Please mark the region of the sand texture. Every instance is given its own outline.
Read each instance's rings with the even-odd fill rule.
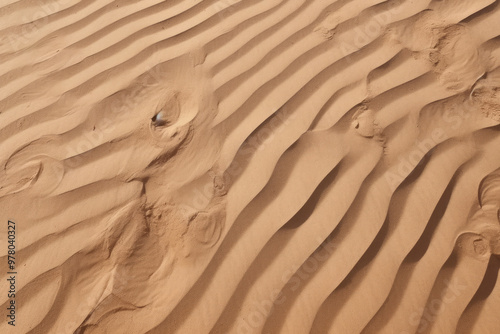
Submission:
[[[251,334],[321,334],[500,333],[500,39],[500,0],[0,0],[0,329],[0,333],[109,334]],[[15,297],[10,296],[9,244],[15,244]],[[11,300],[15,300],[15,326],[9,323]],[[8,229],[9,220],[15,224],[15,243]]]

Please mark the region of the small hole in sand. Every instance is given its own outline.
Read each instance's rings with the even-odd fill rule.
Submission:
[[[486,254],[488,250],[488,248],[486,240],[482,239],[477,239],[473,241],[473,244],[474,250],[477,254],[482,255]]]
[[[158,127],[167,125],[167,120],[166,122],[165,116],[163,110],[155,114],[151,119],[153,125]]]

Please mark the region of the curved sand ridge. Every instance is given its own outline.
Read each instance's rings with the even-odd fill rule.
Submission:
[[[2,222],[17,222],[17,322],[15,330],[4,321],[0,325],[3,333],[498,333],[500,237],[500,2],[489,0],[266,0],[144,1],[8,0],[0,5],[0,163],[0,209]],[[0,291],[8,291],[7,275],[2,269]],[[6,268],[7,247],[0,247],[0,255]],[[9,298],[2,292],[4,318]],[[2,241],[8,233],[2,226]]]

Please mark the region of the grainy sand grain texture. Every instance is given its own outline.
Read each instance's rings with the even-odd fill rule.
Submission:
[[[321,334],[500,333],[500,0],[0,0],[0,333],[59,334],[254,334]]]

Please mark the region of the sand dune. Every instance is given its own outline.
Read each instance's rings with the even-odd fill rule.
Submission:
[[[3,312],[0,333],[413,333],[499,333],[500,198],[500,2],[492,0],[171,0],[80,1],[74,0],[3,0],[0,4],[0,163],[1,266],[0,297]]]

